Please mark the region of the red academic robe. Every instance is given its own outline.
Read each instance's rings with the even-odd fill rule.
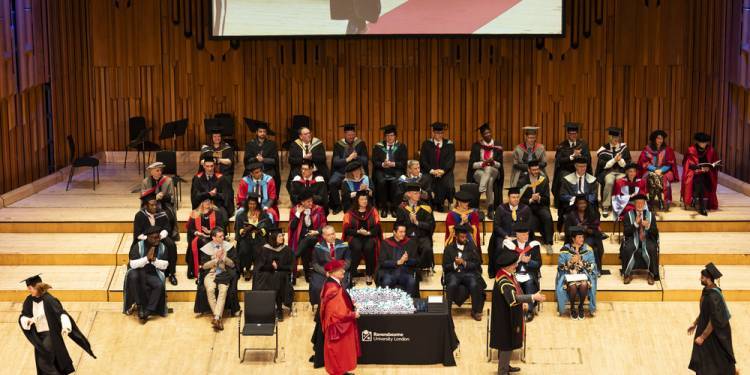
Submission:
[[[646,180],[648,176],[648,167],[653,164],[658,168],[664,166],[669,166],[671,169],[662,175],[665,204],[669,205],[672,200],[671,182],[675,182],[679,181],[679,172],[677,168],[676,159],[673,149],[667,146],[657,152],[651,148],[651,145],[647,145],[640,154],[638,162],[639,172],[644,180]],[[656,163],[654,163],[654,159],[656,159]]]
[[[640,178],[636,177],[636,180],[633,182],[626,179],[628,178],[625,177],[615,180],[615,185],[613,189],[613,197],[620,196],[624,194],[625,187],[629,187],[629,191],[633,191],[630,187],[638,187],[638,193],[641,194],[647,195],[647,184],[645,179]],[[630,211],[635,209],[634,203],[629,200],[619,217],[621,221],[624,219],[624,215]]]
[[[711,184],[711,190],[705,192],[705,197],[709,199],[707,208],[713,210],[718,209],[718,199],[716,193],[718,176],[718,172],[714,167],[708,172],[704,172],[700,170],[692,170],[689,166],[699,164],[699,157],[697,149],[695,145],[691,145],[687,150],[684,156],[683,163],[683,176],[681,190],[683,201],[686,206],[692,206],[693,188],[693,177],[698,174],[708,173]],[[705,151],[707,162],[711,163],[716,162],[718,158],[713,147],[708,145]]]
[[[359,333],[353,304],[349,295],[341,285],[330,277],[324,285],[321,293],[320,314],[321,325],[324,336],[324,352],[325,368],[328,373],[337,375],[352,371],[356,368],[358,358],[361,354],[359,340]]]
[[[447,214],[445,223],[446,227],[445,240],[446,245],[455,242],[455,238],[454,227],[461,222],[461,215],[468,215],[468,222],[473,232],[469,235],[469,240],[473,241],[481,253],[481,238],[479,230],[479,224],[480,224],[478,211],[474,209],[469,209],[468,211],[460,212],[454,209]]]

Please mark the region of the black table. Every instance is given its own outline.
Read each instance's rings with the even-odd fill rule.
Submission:
[[[453,321],[448,309],[444,311],[409,314],[379,315],[362,315],[358,320],[358,326],[360,333],[361,356],[358,360],[358,364],[430,364],[441,363],[445,366],[456,366],[453,354],[459,342],[455,332]]]

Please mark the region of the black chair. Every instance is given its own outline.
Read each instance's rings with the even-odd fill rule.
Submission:
[[[68,181],[66,187],[67,192],[73,177],[75,168],[80,167],[91,167],[93,176],[93,190],[95,190],[95,186],[99,181],[99,160],[90,156],[85,156],[78,158],[76,152],[75,144],[72,136],[68,135],[67,139],[70,157],[71,166]]]
[[[130,118],[128,123],[129,135],[129,142],[125,148],[126,150],[123,168],[125,168],[127,164],[128,149],[135,149],[137,152],[137,162],[141,162],[141,165],[145,166],[146,162],[146,158],[145,156],[146,152],[155,152],[161,150],[161,147],[157,144],[146,139],[151,129],[146,127],[146,121],[144,117],[140,116]],[[144,159],[139,161],[139,157]]]
[[[480,195],[477,183],[465,183],[460,185],[460,191],[466,191],[471,194],[472,198],[468,205],[472,208],[477,209],[479,215],[479,219],[482,225],[482,246],[485,242],[486,232],[486,224],[485,215],[483,211],[479,209],[480,199]],[[480,249],[481,251],[481,246],[477,244]]]
[[[278,332],[275,301],[276,297],[276,291],[265,290],[263,291],[248,291],[244,292],[244,326],[241,322],[242,318],[238,319],[238,356],[243,363],[246,351],[253,350],[274,351],[274,363],[278,358]],[[241,348],[241,336],[275,336],[275,348]]]
[[[177,172],[176,151],[158,151],[155,157],[157,162],[161,162],[164,163],[163,174],[171,176],[175,187],[175,209],[179,209],[179,206],[181,198],[181,184],[186,181],[179,176]]]

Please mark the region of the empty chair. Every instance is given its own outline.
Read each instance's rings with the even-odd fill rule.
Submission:
[[[276,291],[268,290],[260,291],[248,291],[244,292],[244,324],[242,324],[242,319],[238,319],[238,356],[243,363],[246,351],[251,350],[274,351],[274,362],[276,362],[278,355],[278,334],[275,299],[276,301]],[[275,336],[275,348],[252,347],[248,348],[241,348],[241,336]]]
[[[68,135],[67,139],[70,157],[71,166],[68,181],[66,187],[67,192],[73,177],[75,168],[80,167],[92,167],[93,182],[92,187],[95,191],[95,186],[99,181],[99,160],[90,156],[86,156],[79,158],[77,157],[75,144],[72,136]]]
[[[150,130],[146,125],[145,117],[139,116],[130,118],[128,123],[129,135],[129,142],[126,146],[125,160],[123,167],[125,168],[127,163],[128,149],[135,149],[137,152],[137,162],[139,157],[143,157],[143,164],[145,164],[145,153],[159,151],[162,147],[155,143],[146,139]]]

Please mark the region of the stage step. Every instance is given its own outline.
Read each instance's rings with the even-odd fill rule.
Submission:
[[[90,301],[94,302],[121,301],[125,266],[0,266],[0,273],[4,276],[0,282],[0,301],[21,301],[27,293],[25,285],[19,281],[33,274],[42,273],[43,280],[53,286],[52,292],[62,299],[70,301]],[[699,273],[702,266],[662,266],[662,280],[648,286],[645,277],[636,277],[630,285],[623,284],[617,266],[604,266],[612,274],[600,276],[598,283],[598,301],[670,301],[697,300],[700,296]],[[750,266],[719,266],[724,275],[720,282],[727,300],[736,301],[750,301]],[[186,279],[186,266],[178,266],[177,270],[179,282],[177,286],[167,285],[169,301],[174,302],[194,301],[195,292],[195,281]],[[437,295],[442,294],[441,278],[442,272],[439,267],[434,274],[424,273],[425,277],[421,283],[422,296]],[[557,266],[545,265],[542,269],[541,287],[543,291],[550,301],[554,300],[554,284]],[[303,277],[299,277],[295,289],[295,301],[307,301],[309,297],[308,286]],[[251,290],[252,283],[240,280],[239,291]],[[484,271],[483,276],[488,285],[486,292],[490,296],[493,283]],[[366,287],[364,278],[357,278],[357,287]]]

